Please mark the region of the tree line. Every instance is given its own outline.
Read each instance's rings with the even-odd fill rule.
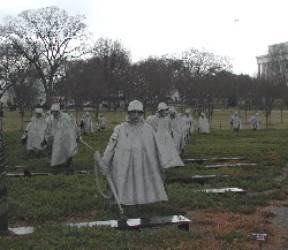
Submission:
[[[180,56],[170,55],[164,55],[160,57],[150,57],[135,63],[131,62],[130,53],[120,42],[109,39],[101,38],[94,43],[90,38],[84,21],[85,17],[80,15],[71,16],[64,10],[54,6],[32,10],[26,10],[14,17],[7,17],[0,26],[0,78],[1,96],[7,91],[14,92],[17,106],[21,109],[35,105],[39,100],[41,91],[46,103],[53,96],[61,96],[66,100],[72,100],[78,108],[87,101],[97,109],[104,100],[115,109],[121,99],[126,103],[136,98],[142,101],[145,106],[155,107],[160,101],[173,101],[192,106],[212,114],[214,104],[220,103],[227,107],[236,105],[245,110],[254,109],[263,109],[268,118],[276,99],[282,108],[287,106],[287,86],[283,84],[275,84],[271,81],[251,77],[247,75],[237,75],[233,73],[231,64],[226,58],[207,51],[192,48],[183,52]],[[176,90],[179,94],[177,100],[171,100],[171,96]]]

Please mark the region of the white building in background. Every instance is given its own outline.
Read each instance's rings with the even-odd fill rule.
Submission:
[[[264,79],[266,80],[270,80],[276,83],[283,83],[287,84],[288,82],[288,42],[283,43],[275,44],[269,46],[268,49],[268,54],[266,55],[258,56],[256,57],[258,66],[258,78]]]

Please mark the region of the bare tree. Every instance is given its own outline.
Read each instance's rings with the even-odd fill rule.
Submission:
[[[16,49],[10,44],[3,42],[0,46],[0,89],[1,87],[0,97],[10,88],[19,83],[23,82],[27,76],[29,71],[30,71],[32,65],[31,64],[21,53],[20,55]]]
[[[18,82],[13,85],[13,91],[15,96],[16,104],[19,109],[19,112],[21,116],[21,130],[23,130],[24,118],[25,110],[28,109],[32,110],[32,109],[37,103],[37,98],[39,94],[39,80],[37,74],[34,70],[28,70],[30,71],[26,72],[25,78],[21,78]]]
[[[78,112],[81,107],[82,107],[83,103],[84,102],[89,100],[89,93],[91,96],[91,90],[87,88],[86,74],[85,69],[86,71],[86,65],[85,61],[81,60],[76,60],[68,63],[66,69],[65,78],[62,78],[62,81],[58,84],[57,88],[57,92],[62,96],[66,97],[67,100],[73,100],[76,110],[76,116],[78,116]]]
[[[133,79],[130,84],[130,93],[129,95],[142,100],[144,104],[151,104],[153,112],[158,103],[162,101],[169,101],[169,96],[171,95],[172,91],[176,89],[177,79],[177,74],[178,66],[176,62],[173,58],[166,57],[156,58],[151,57],[133,65],[132,70]]]
[[[97,73],[96,79],[97,77],[98,86],[105,86],[108,91],[106,98],[109,100],[109,103],[113,103],[114,111],[115,111],[119,103],[118,102],[122,92],[122,98],[124,98],[123,91],[124,90],[128,80],[129,71],[131,63],[130,62],[130,53],[122,46],[120,42],[102,38],[97,40],[93,48],[93,57],[90,61],[90,65],[94,66],[94,68]],[[100,84],[99,81],[104,81]]]
[[[95,105],[96,109],[96,115],[98,115],[99,109],[99,104],[104,100],[108,93],[107,85],[105,85],[104,77],[102,73],[101,67],[97,67],[97,59],[95,63],[95,58],[91,58],[85,61],[82,60],[78,61],[70,62],[68,67],[66,79],[61,83],[59,91],[63,97],[64,96],[74,101],[76,106],[76,111],[78,111],[80,107],[82,107],[84,102],[88,102]]]
[[[276,85],[272,82],[268,80],[262,79],[258,79],[257,82],[258,87],[257,89],[259,93],[259,98],[261,98],[264,111],[265,111],[265,119],[266,127],[268,127],[271,122],[271,113],[276,100],[284,99],[287,95],[287,86],[281,85]]]
[[[227,72],[231,70],[231,65],[227,58],[221,56],[215,55],[213,53],[205,51],[200,51],[196,49],[190,49],[190,50],[183,52],[182,59],[182,77],[180,77],[180,90],[183,96],[184,96],[185,102],[195,106],[198,112],[202,111],[207,112],[210,120],[212,119],[213,110],[214,104],[214,97],[217,90],[215,88],[216,82],[216,75],[224,71]]]
[[[19,109],[22,121],[21,126],[21,131],[23,128],[23,121],[25,109],[29,107],[31,109],[33,105],[36,101],[36,97],[39,93],[39,85],[36,84],[40,82],[38,76],[33,68],[31,63],[21,54],[16,50],[13,45],[3,42],[0,47],[0,82],[1,90],[0,97],[7,91],[14,96],[16,103],[15,103]]]
[[[82,22],[84,16],[69,16],[65,10],[62,10],[56,7],[47,7],[33,10],[27,10],[22,12],[16,17],[7,17],[5,24],[0,26],[0,36],[11,42],[15,49],[25,57],[35,68],[44,87],[47,99],[54,94],[55,88],[60,78],[65,71],[63,69],[63,65],[69,58],[78,56],[84,52],[81,49],[83,45],[81,41],[85,36],[85,29],[86,25]]]
[[[213,53],[206,51],[202,51],[195,49],[190,49],[190,50],[183,52],[182,59],[184,63],[185,66],[189,69],[190,73],[193,77],[199,77],[211,75],[215,75],[215,74],[224,70],[229,71],[230,71],[232,67],[227,58],[213,54]]]

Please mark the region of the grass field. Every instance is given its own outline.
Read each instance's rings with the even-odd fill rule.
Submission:
[[[259,249],[258,242],[253,241],[247,236],[252,232],[265,232],[269,234],[269,241],[263,245],[264,249],[281,249],[281,244],[285,244],[285,239],[279,238],[281,234],[281,227],[273,224],[270,220],[274,215],[267,210],[270,206],[288,206],[287,176],[285,174],[288,158],[287,150],[288,126],[288,115],[285,111],[281,124],[280,112],[274,111],[272,115],[272,122],[267,129],[253,131],[249,129],[249,124],[243,124],[244,129],[237,133],[233,133],[229,128],[229,119],[233,111],[222,111],[218,110],[214,112],[211,134],[207,135],[194,134],[192,143],[185,147],[184,158],[204,158],[228,156],[242,156],[258,165],[234,168],[206,169],[203,164],[188,164],[181,168],[167,170],[166,176],[183,176],[201,174],[226,174],[231,177],[209,181],[203,185],[195,183],[167,183],[169,201],[150,205],[131,207],[125,207],[126,216],[131,218],[161,215],[183,214],[192,219],[191,228],[189,232],[182,231],[173,226],[149,229],[144,229],[140,231],[120,231],[104,227],[98,228],[73,229],[61,225],[61,223],[75,221],[88,221],[120,218],[117,207],[110,207],[105,199],[100,196],[95,184],[95,178],[94,174],[82,175],[66,175],[59,171],[57,175],[39,177],[7,178],[9,209],[9,226],[35,226],[36,230],[33,234],[21,237],[11,236],[0,236],[0,249]],[[37,172],[51,171],[48,162],[47,155],[43,154],[40,158],[28,158],[23,147],[20,143],[21,131],[21,124],[18,112],[6,112],[3,121],[4,134],[7,144],[8,159],[7,163],[9,172],[24,171],[14,167],[20,165],[27,169]],[[105,113],[109,125],[106,131],[83,137],[88,144],[103,152],[114,126],[125,119],[126,113]],[[73,170],[93,170],[94,162],[91,154],[84,146],[80,144],[79,152],[73,161]],[[247,190],[246,194],[225,193],[221,195],[194,192],[200,188],[237,187]],[[25,119],[29,121],[29,113]],[[260,115],[264,124],[263,114]]]

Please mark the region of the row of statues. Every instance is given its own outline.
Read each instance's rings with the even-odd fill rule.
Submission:
[[[80,121],[80,128],[82,133],[85,134],[91,134],[95,132],[95,126],[91,115],[90,112],[85,112],[82,117]],[[107,122],[106,119],[102,113],[101,112],[98,116],[97,120],[96,129],[97,131],[104,130],[106,127]],[[71,116],[73,117],[72,114]]]
[[[50,110],[44,113],[42,108],[36,108],[35,112],[27,126],[22,136],[21,141],[25,145],[29,155],[30,155],[34,152],[37,154],[42,151],[47,150],[50,157],[50,165],[54,167],[63,164],[70,166],[73,156],[78,152],[78,144],[81,138],[81,134],[89,134],[94,132],[94,127],[90,113],[86,112],[81,118],[79,127],[74,115],[65,113],[61,111],[59,103],[51,104]],[[106,128],[106,119],[103,114],[99,114],[97,121],[97,131],[102,130]]]
[[[231,129],[236,132],[240,131],[242,127],[242,124],[241,119],[238,113],[239,112],[235,112],[231,117],[230,122]],[[261,119],[259,117],[259,113],[255,113],[257,114],[251,116],[249,120],[250,125],[253,130],[259,130],[261,127]]]
[[[176,109],[163,102],[158,105],[156,113],[145,118],[143,104],[137,100],[129,102],[127,113],[127,120],[121,123],[115,127],[104,152],[102,160],[103,164],[98,164],[102,167],[102,172],[112,180],[117,194],[117,202],[126,205],[144,204],[168,200],[168,196],[165,188],[164,181],[166,169],[184,166],[181,156],[185,146],[191,142],[191,136],[193,132],[210,133],[210,125],[204,113],[201,113],[197,122],[192,116],[189,109],[185,110],[185,114],[178,114]],[[70,167],[73,157],[78,153],[78,143],[81,142],[81,134],[86,134],[93,133],[93,123],[89,113],[85,113],[81,119],[79,127],[76,120],[73,116],[61,111],[58,102],[51,106],[49,113],[45,116],[40,108],[35,109],[35,114],[28,125],[24,134],[22,140],[26,142],[26,149],[30,151],[47,149],[50,157],[50,167],[57,167],[61,166]],[[239,131],[242,123],[237,112],[231,118],[231,127]]]

